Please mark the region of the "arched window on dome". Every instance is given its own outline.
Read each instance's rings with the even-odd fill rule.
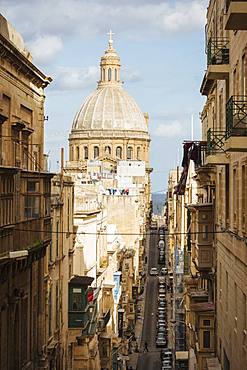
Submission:
[[[141,160],[141,148],[139,147],[137,147],[137,160]]]
[[[110,146],[106,146],[105,149],[105,153],[106,155],[110,155],[111,153],[111,147]]]
[[[99,147],[98,146],[94,146],[94,158],[98,158],[99,156]]]
[[[115,81],[119,80],[118,79],[117,74],[117,69],[115,67]]]
[[[132,147],[128,147],[127,150],[127,160],[131,160],[133,156],[133,148]]]
[[[84,146],[84,158],[85,160],[88,159],[88,147],[86,146]]]
[[[112,75],[112,71],[110,67],[108,70],[108,81],[111,81]]]
[[[74,158],[74,147],[72,144],[71,149],[71,159],[73,162]]]
[[[76,148],[76,160],[79,160],[80,158],[80,151],[78,145]]]
[[[122,147],[120,146],[119,145],[116,149],[116,157],[122,159]]]
[[[105,81],[105,69],[103,67],[103,76],[102,80]]]

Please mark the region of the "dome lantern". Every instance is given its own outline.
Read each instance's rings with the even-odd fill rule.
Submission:
[[[105,51],[105,55],[101,57],[101,61],[100,65],[101,71],[101,78],[98,84],[98,88],[103,87],[109,85],[121,85],[120,76],[120,59],[115,50],[113,47],[113,40],[112,36],[115,34],[110,30],[111,31],[107,34],[109,35],[108,46],[107,50]]]

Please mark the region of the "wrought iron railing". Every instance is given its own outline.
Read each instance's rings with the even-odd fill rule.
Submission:
[[[224,152],[224,147],[226,136],[226,135],[225,131],[215,131],[211,129],[209,129],[207,133],[207,155],[209,155],[217,153]]]
[[[247,96],[232,96],[228,101],[226,105],[226,136],[227,138],[231,136],[247,136]]]
[[[218,38],[210,38],[210,39],[207,46],[207,64],[210,65],[222,65],[229,64],[229,40],[226,38],[222,38],[216,37]]]

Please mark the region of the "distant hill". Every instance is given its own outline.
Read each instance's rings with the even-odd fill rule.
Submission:
[[[163,193],[154,193],[152,194],[153,210],[153,214],[157,215],[161,215],[162,214],[164,210],[165,200],[165,194]]]

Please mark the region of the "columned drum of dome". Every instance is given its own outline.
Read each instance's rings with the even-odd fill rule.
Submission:
[[[137,160],[142,160],[149,164],[149,148],[150,138],[148,132],[148,115],[142,112],[135,101],[123,88],[120,78],[120,59],[113,47],[112,33],[110,32],[110,36],[107,49],[101,59],[100,66],[100,79],[96,90],[90,94],[80,108],[73,121],[72,128],[69,138],[70,146],[70,162],[83,162],[92,159],[107,157],[115,161],[122,159],[126,160],[128,156],[129,147],[132,151],[132,159]],[[97,156],[95,149],[97,146]],[[107,151],[104,149],[108,147]]]

